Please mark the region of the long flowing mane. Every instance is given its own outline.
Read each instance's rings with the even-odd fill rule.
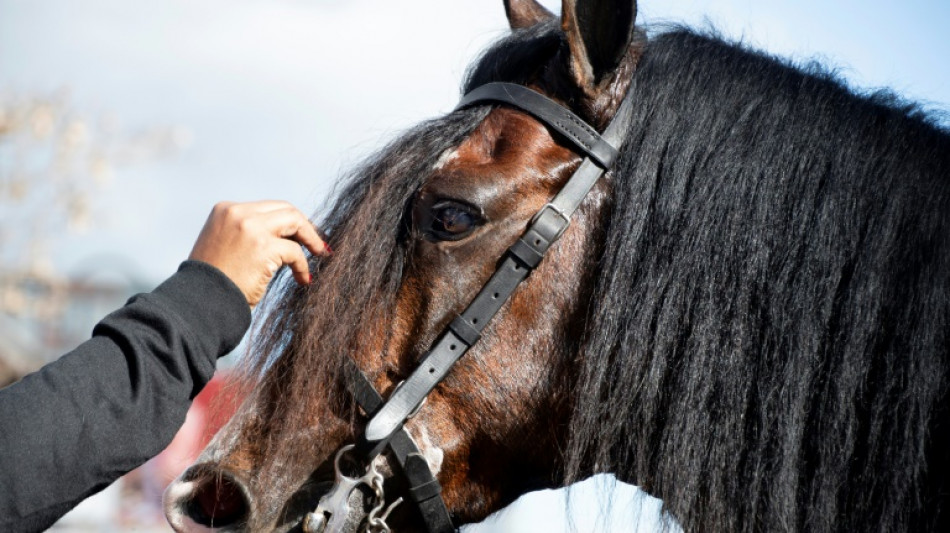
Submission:
[[[613,181],[614,201],[581,364],[567,460],[569,479],[593,468],[639,483],[659,497],[687,531],[869,531],[932,530],[945,516],[921,515],[947,487],[947,392],[950,339],[950,136],[914,108],[885,93],[857,96],[819,68],[801,69],[711,37],[678,30],[652,39],[631,82],[638,108]]]

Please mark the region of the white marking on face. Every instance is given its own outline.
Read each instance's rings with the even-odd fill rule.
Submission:
[[[449,163],[458,158],[459,156],[457,149],[451,148],[446,150],[442,153],[437,161],[434,166],[434,170],[440,170]]]
[[[420,449],[430,469],[434,474],[438,474],[441,468],[444,458],[444,451],[440,448],[435,446],[428,432],[424,426],[417,425],[408,429],[410,434],[416,442]]]

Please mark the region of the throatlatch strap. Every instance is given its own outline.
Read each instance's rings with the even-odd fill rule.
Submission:
[[[400,428],[389,441],[388,445],[408,482],[410,497],[415,503],[429,532],[436,533],[451,533],[457,531],[452,522],[450,514],[441,496],[441,486],[430,469],[427,462],[412,438],[404,428]],[[374,413],[383,405],[383,398],[375,389],[369,380],[350,358],[346,358],[345,375],[350,391],[356,401],[369,416]]]
[[[617,158],[619,142],[632,114],[632,104],[629,91],[603,137],[578,117],[555,102],[523,86],[505,83],[491,83],[475,89],[463,98],[457,109],[476,104],[501,102],[522,109],[573,141],[586,156],[578,168],[554,198],[537,213],[522,236],[509,248],[496,271],[467,308],[443,332],[419,365],[368,422],[363,436],[357,443],[357,448],[370,459],[382,452],[388,442],[428,395],[444,378],[453,366],[478,339],[485,326],[501,308],[517,287],[540,262],[546,252],[566,229],[572,216],[593,186]]]

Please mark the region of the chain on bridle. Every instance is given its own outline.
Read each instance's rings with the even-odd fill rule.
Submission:
[[[409,496],[418,508],[428,531],[432,533],[448,533],[456,530],[441,495],[441,487],[415,443],[404,428],[404,424],[417,412],[429,394],[445,377],[454,365],[479,339],[483,330],[519,285],[540,262],[548,250],[567,228],[574,213],[597,181],[612,167],[618,156],[618,148],[631,117],[632,105],[629,92],[603,135],[565,107],[524,86],[508,83],[488,83],[473,90],[463,97],[456,110],[480,104],[502,103],[521,109],[569,139],[586,157],[553,199],[534,215],[525,232],[506,252],[498,268],[464,311],[453,320],[407,379],[384,401],[366,376],[348,359],[345,373],[352,396],[370,418],[358,443],[341,447],[335,460],[336,481],[332,489],[321,498],[316,509],[304,518],[304,533],[340,533],[349,514],[349,497],[360,484],[373,490],[374,507],[368,515],[364,530],[373,533],[390,531],[385,519],[402,498],[386,506],[381,475],[376,469],[374,460],[388,447],[409,484]],[[360,456],[368,466],[365,474],[357,479],[341,474],[340,459],[348,451]]]

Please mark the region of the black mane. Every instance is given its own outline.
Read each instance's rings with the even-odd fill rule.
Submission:
[[[612,472],[660,497],[686,531],[924,531],[945,526],[950,482],[947,396],[950,315],[950,136],[918,110],[885,93],[858,97],[832,76],[812,67],[807,71],[707,36],[677,31],[652,38],[631,83],[638,109],[613,180],[615,196],[581,366],[567,458],[568,481],[595,471]]]

